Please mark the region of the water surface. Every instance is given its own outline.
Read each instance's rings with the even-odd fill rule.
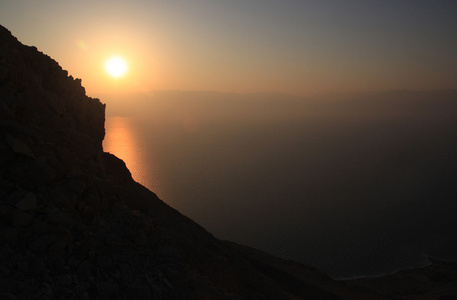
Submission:
[[[314,266],[334,277],[372,276],[426,264],[425,254],[445,259],[455,259],[457,251],[457,207],[455,182],[457,166],[457,128],[455,119],[447,113],[429,114],[373,110],[361,112],[356,110],[311,112],[301,108],[294,108],[277,113],[277,108],[261,115],[243,114],[242,104],[239,115],[229,107],[214,112],[198,99],[184,105],[181,100],[173,102],[164,109],[159,99],[146,118],[127,116],[107,117],[104,149],[124,159],[135,179],[156,193],[167,203],[200,224],[217,237],[258,248],[279,256]]]

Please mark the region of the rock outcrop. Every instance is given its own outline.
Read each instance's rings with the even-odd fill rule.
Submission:
[[[165,204],[153,193],[133,180],[123,161],[102,150],[105,105],[98,100],[86,96],[80,80],[72,78],[56,62],[33,47],[24,46],[4,28],[0,26],[0,299],[278,299],[390,299],[387,295],[373,292],[373,288],[335,281],[313,269],[294,262],[279,259],[257,250],[216,239],[197,224]]]

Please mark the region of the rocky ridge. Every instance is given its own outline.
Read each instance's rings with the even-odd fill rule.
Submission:
[[[165,204],[153,193],[134,181],[124,162],[103,150],[105,107],[99,100],[86,96],[80,79],[75,79],[56,62],[33,47],[23,46],[6,28],[0,27],[0,299],[300,299],[395,299],[387,293],[375,293],[376,288],[367,284],[355,284],[335,281],[314,269],[292,262],[279,259],[257,250],[216,239],[196,223]]]

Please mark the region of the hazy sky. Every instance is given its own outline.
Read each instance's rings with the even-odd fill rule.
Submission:
[[[209,90],[231,92],[281,92],[304,96],[319,93],[325,93],[401,89],[428,89],[457,88],[457,1],[453,0],[345,0],[248,0],[114,1],[36,1],[2,0],[0,4],[0,23],[11,31],[23,43],[35,46],[55,59],[74,76],[82,79],[89,95],[109,92],[163,90]],[[116,79],[110,78],[104,70],[104,62],[113,54],[122,56],[130,67],[126,76]]]

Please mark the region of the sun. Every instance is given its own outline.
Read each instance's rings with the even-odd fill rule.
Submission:
[[[116,78],[117,78],[125,74],[127,70],[127,64],[122,58],[118,57],[111,57],[106,61],[105,66],[106,71],[112,76]]]

